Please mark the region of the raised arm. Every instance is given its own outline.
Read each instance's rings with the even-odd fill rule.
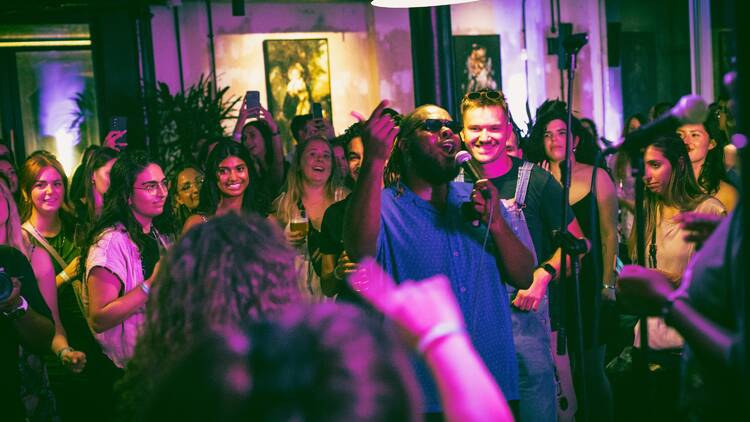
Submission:
[[[398,130],[390,116],[382,114],[388,103],[384,100],[379,104],[365,123],[362,133],[362,138],[364,149],[364,157],[358,180],[354,190],[351,194],[344,219],[343,237],[345,248],[353,260],[358,260],[365,256],[374,256],[376,252],[377,237],[380,230],[381,220],[380,212],[383,176],[386,161],[390,154]],[[364,120],[361,116],[357,114],[357,119]]]

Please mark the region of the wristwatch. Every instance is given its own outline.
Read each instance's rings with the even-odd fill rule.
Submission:
[[[539,268],[544,270],[550,274],[552,279],[556,279],[555,278],[557,274],[557,271],[552,265],[548,263],[544,263],[544,264],[538,267]]]
[[[13,310],[9,312],[2,312],[3,315],[11,320],[15,320],[24,316],[28,309],[28,303],[23,296],[19,296],[20,302],[18,306]]]

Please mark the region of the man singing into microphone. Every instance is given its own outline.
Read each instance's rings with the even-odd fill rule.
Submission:
[[[560,271],[561,249],[553,247],[552,231],[560,228],[562,217],[562,187],[549,173],[536,166],[507,154],[506,143],[512,133],[512,127],[505,98],[501,92],[485,90],[467,94],[462,100],[460,107],[464,124],[462,135],[466,147],[480,166],[483,176],[489,179],[497,189],[509,213],[518,224],[527,226],[539,264],[534,271],[532,285],[526,289],[517,290],[512,287],[508,289],[513,301],[512,313],[515,343],[520,366],[520,404],[521,420],[548,421],[556,420],[554,365],[550,352],[550,332],[547,287]],[[568,231],[577,238],[585,237],[570,208],[568,214]]]
[[[356,187],[351,195],[344,221],[344,240],[346,249],[354,261],[372,255],[396,281],[421,280],[441,273],[448,277],[465,318],[469,337],[513,408],[514,401],[518,400],[518,366],[514,349],[509,305],[506,292],[505,282],[522,289],[529,288],[533,267],[533,256],[506,223],[496,188],[485,179],[474,184],[450,183],[458,172],[453,160],[461,145],[459,134],[461,128],[444,109],[433,105],[422,105],[401,121],[400,129],[395,128],[389,117],[382,114],[385,104],[381,102],[363,128],[364,159]],[[442,413],[434,383],[424,365],[417,363],[416,371],[424,392],[426,413]],[[470,201],[484,225],[473,227],[463,204]],[[381,188],[386,160],[385,189]],[[399,139],[393,147],[396,132]],[[429,349],[423,352],[429,358]]]

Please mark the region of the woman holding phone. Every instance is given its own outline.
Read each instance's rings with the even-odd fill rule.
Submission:
[[[279,129],[271,113],[260,104],[258,91],[248,91],[240,108],[237,122],[234,131],[233,138],[244,146],[253,158],[252,164],[259,176],[257,186],[266,192],[271,198],[276,196],[283,182],[285,172],[283,148]]]

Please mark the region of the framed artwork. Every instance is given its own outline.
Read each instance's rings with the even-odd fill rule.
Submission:
[[[456,92],[459,98],[467,93],[485,89],[502,90],[500,43],[500,35],[473,35],[469,36],[453,36],[454,45]]]
[[[269,110],[278,124],[281,132],[288,135],[283,138],[291,140],[290,123],[294,116],[312,113],[312,103],[321,103],[324,118],[332,121],[331,110],[330,76],[328,46],[327,39],[289,39],[285,40],[264,40],[263,46]],[[292,145],[284,145],[288,151]]]

